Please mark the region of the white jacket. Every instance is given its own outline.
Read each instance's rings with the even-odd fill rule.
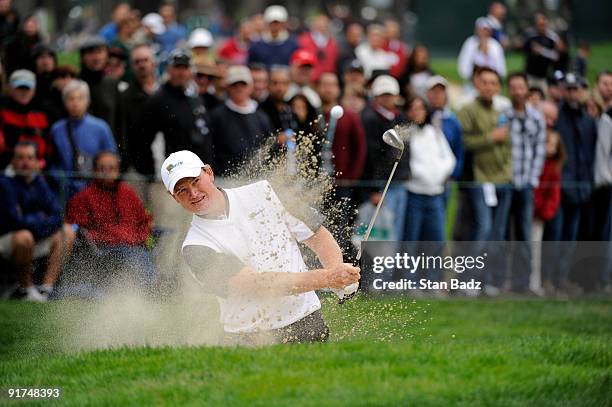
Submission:
[[[487,54],[482,53],[479,48],[479,38],[474,35],[465,40],[460,52],[458,59],[458,71],[460,76],[465,80],[469,82],[472,76],[474,66],[485,66],[494,70],[502,77],[506,77],[506,65],[503,47],[494,39],[489,37],[487,45]]]
[[[411,175],[409,180],[406,184],[407,189],[413,193],[433,196],[444,192],[445,184],[446,180],[450,177],[455,166],[456,160],[445,136],[442,131],[430,124],[426,124],[423,128],[416,131],[411,135],[409,140],[410,152],[410,165]]]

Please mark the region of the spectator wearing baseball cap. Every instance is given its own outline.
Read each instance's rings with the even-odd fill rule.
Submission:
[[[47,116],[33,101],[36,88],[36,78],[33,72],[24,69],[14,71],[9,78],[9,94],[1,97],[0,102],[0,170],[5,169],[10,162],[15,145],[20,141],[25,140],[29,141],[36,145],[38,159],[43,160],[49,156],[49,143],[47,135],[49,124]]]
[[[475,34],[467,38],[464,42],[458,57],[458,71],[461,77],[468,83],[471,81],[474,71],[480,67],[487,67],[493,69],[502,77],[506,77],[506,64],[503,48],[498,41],[492,38],[492,23],[487,17],[479,17],[475,23]]]
[[[388,177],[393,161],[392,157],[394,153],[382,140],[382,134],[393,126],[407,122],[405,116],[397,107],[400,91],[399,85],[396,79],[388,75],[380,75],[372,82],[371,91],[372,100],[369,105],[365,107],[361,114],[362,121],[366,137],[367,149],[366,162],[362,179],[374,182],[380,182]],[[395,227],[389,240],[402,241],[406,202],[406,196],[404,188],[392,185],[389,190],[384,205],[395,214]],[[407,160],[402,160],[394,178],[397,181],[406,181],[408,174]],[[380,197],[379,193],[383,185],[379,188],[367,189],[367,194],[364,198],[376,201]]]
[[[346,65],[343,68],[343,74],[342,79],[345,86],[355,86],[365,88],[366,82],[363,65],[361,63],[359,59],[355,58],[355,59],[348,61]]]
[[[258,110],[257,102],[252,99],[253,81],[251,73],[247,66],[235,65],[228,68],[224,79],[226,87],[227,99],[224,104],[220,105],[211,112],[210,122],[213,144],[213,161],[216,171],[221,175],[228,175],[235,170],[258,149],[266,138],[270,137],[271,131],[270,123],[266,114]]]
[[[562,171],[562,233],[561,240],[576,240],[580,226],[586,224],[585,219],[589,210],[589,205],[593,190],[595,151],[597,136],[596,124],[582,104],[581,79],[573,73],[567,73],[562,84],[564,89],[565,97],[560,106],[556,127],[561,136],[562,143],[567,153],[567,159]],[[568,278],[566,273],[562,278]],[[584,236],[590,238],[593,236]]]
[[[157,62],[158,73],[162,73],[163,68],[161,65],[162,59],[162,46],[160,42],[160,36],[166,32],[166,26],[164,25],[163,18],[157,13],[148,13],[142,18],[141,23],[142,29],[141,38],[142,38],[141,42],[147,43],[151,48],[156,58]]]
[[[107,65],[105,69],[105,74],[110,77],[118,81],[124,78],[126,71],[128,57],[127,56],[122,48],[115,47],[109,49],[109,56]]]
[[[327,72],[336,73],[336,66],[339,53],[338,45],[336,41],[330,33],[330,22],[328,17],[324,14],[318,14],[308,19],[309,30],[305,32],[299,37],[298,42],[300,48],[311,52],[315,57],[315,62],[313,68],[312,77],[315,82],[322,73]]]
[[[548,76],[546,80],[546,85],[547,85],[545,89],[548,95],[548,97],[558,105],[560,104],[564,96],[564,90],[562,84],[565,75],[561,70],[557,70],[553,72],[553,74]]]
[[[195,71],[194,76],[195,82],[198,88],[198,94],[201,102],[208,111],[211,111],[222,103],[222,97],[217,95],[217,89],[222,78],[214,59],[209,59],[195,64]]]
[[[313,75],[314,67],[317,62],[316,56],[310,51],[299,49],[291,56],[290,64],[291,78],[292,80],[285,98],[289,100],[299,93],[303,95],[307,98],[309,104],[315,109],[321,108],[321,99],[312,86],[313,80]]]
[[[150,39],[163,34],[166,30],[163,19],[158,13],[148,13],[142,18],[141,23],[143,27],[146,31],[146,36]]]
[[[262,63],[269,67],[273,65],[289,65],[290,59],[292,55],[299,47],[297,42],[289,33],[286,28],[288,17],[288,13],[284,6],[277,5],[272,5],[267,7],[264,13],[264,20],[267,26],[267,30],[262,35],[261,40],[252,43],[249,50],[248,64]]]
[[[204,63],[214,58],[210,51],[210,50],[214,45],[214,39],[210,31],[204,28],[195,28],[190,35],[187,44],[192,53],[192,58],[195,64]]]
[[[191,88],[193,76],[191,54],[189,50],[178,48],[169,55],[167,70],[167,80],[153,96],[146,102],[138,128],[142,128],[142,148],[138,150],[141,157],[135,157],[136,161],[146,160],[148,167],[141,170],[148,174],[153,174],[153,161],[151,157],[150,146],[159,131],[164,135],[167,154],[184,149],[188,149],[198,152],[200,156],[207,160],[211,160],[211,138],[209,132],[208,113],[199,98],[197,92],[192,92]]]
[[[434,75],[427,80],[427,101],[430,109],[431,123],[432,125],[443,132],[455,157],[455,166],[450,177],[451,179],[456,180],[460,178],[463,168],[464,149],[462,128],[455,114],[448,106],[448,95],[447,91],[448,85],[448,81],[443,77],[439,75]]]

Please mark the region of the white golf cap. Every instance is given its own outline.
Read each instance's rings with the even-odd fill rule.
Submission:
[[[145,15],[142,19],[142,25],[150,29],[154,34],[159,35],[165,33],[166,29],[164,24],[163,19],[160,14],[154,13],[150,13]]]
[[[448,81],[443,77],[439,75],[435,75],[428,78],[428,79],[426,83],[426,89],[429,90],[435,87],[436,86],[442,86],[446,88],[448,87]]]
[[[285,7],[280,5],[271,5],[265,9],[264,14],[264,19],[266,23],[270,23],[275,21],[282,22],[287,22],[288,18],[288,13]]]
[[[478,28],[483,28],[492,29],[492,24],[490,19],[486,17],[480,17],[476,19],[475,24],[475,28],[480,29]]]
[[[196,177],[200,174],[201,170],[205,165],[197,155],[190,151],[182,150],[171,154],[163,163],[161,169],[161,174],[162,180],[167,190],[173,195],[175,184],[183,178]]]
[[[249,85],[253,83],[252,76],[250,69],[246,66],[242,65],[235,65],[231,66],[227,69],[224,81],[227,86],[232,85],[241,82],[243,82]]]
[[[400,91],[399,85],[396,79],[388,75],[381,75],[376,78],[372,84],[371,91],[374,97],[380,96],[386,94],[399,95]]]
[[[24,87],[30,89],[34,89],[36,86],[36,77],[34,73],[28,70],[21,69],[15,71],[10,75],[9,82],[9,86],[15,89],[20,87]]]
[[[214,44],[214,39],[211,33],[206,29],[202,28],[198,28],[193,30],[188,40],[188,44],[189,48],[204,47],[211,48]]]

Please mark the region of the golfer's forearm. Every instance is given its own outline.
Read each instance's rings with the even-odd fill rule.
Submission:
[[[313,236],[303,242],[316,254],[323,267],[327,269],[333,268],[334,266],[343,262],[343,258],[341,249],[332,235],[325,227],[321,226]]]
[[[295,273],[271,272],[263,272],[259,273],[252,271],[248,271],[242,272],[228,281],[228,293],[233,294],[264,296],[282,296],[298,294],[328,287],[329,285],[329,270],[317,269],[305,272]]]

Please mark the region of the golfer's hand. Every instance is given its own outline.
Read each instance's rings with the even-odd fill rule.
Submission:
[[[327,270],[329,271],[328,278],[328,285],[330,288],[341,289],[349,285],[359,281],[360,275],[360,268],[356,267],[349,263],[341,263],[330,269]]]

